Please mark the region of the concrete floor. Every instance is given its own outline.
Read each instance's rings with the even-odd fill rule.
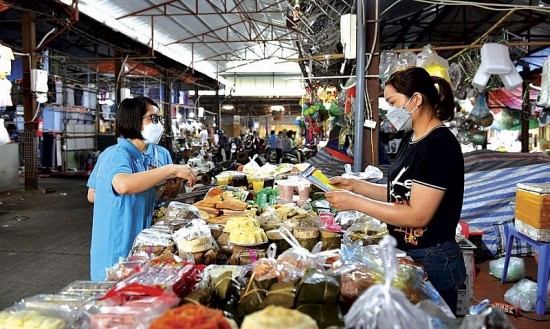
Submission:
[[[89,254],[93,206],[86,201],[86,178],[39,178],[39,189],[49,188],[56,190],[46,194],[40,191],[26,191],[22,188],[11,192],[0,193],[0,310],[25,297],[43,293],[56,293],[73,280],[89,280]],[[24,186],[21,179],[20,186]]]

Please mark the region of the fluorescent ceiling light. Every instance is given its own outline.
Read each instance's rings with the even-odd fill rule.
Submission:
[[[226,104],[222,106],[222,109],[227,110],[232,110],[234,109],[234,105],[228,104]]]

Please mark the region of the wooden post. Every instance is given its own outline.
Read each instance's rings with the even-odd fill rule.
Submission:
[[[36,68],[36,58],[35,54],[36,42],[36,34],[35,17],[33,13],[25,11],[22,15],[22,40],[23,52],[28,54],[29,58],[23,58],[23,84],[24,106],[24,119],[25,121],[23,139],[23,155],[25,170],[25,190],[38,190],[38,143],[37,136],[38,122],[35,120],[33,121],[35,113],[35,98],[31,91],[31,69]]]

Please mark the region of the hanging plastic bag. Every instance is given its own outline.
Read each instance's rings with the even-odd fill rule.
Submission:
[[[446,80],[451,83],[449,72],[449,65],[447,60],[439,56],[434,52],[429,53],[422,65],[422,67],[432,76],[444,78]]]
[[[4,124],[4,119],[2,118],[0,118],[0,145],[2,145],[6,144],[10,142],[10,138],[7,130]]]
[[[493,122],[493,116],[489,109],[485,95],[483,93],[479,93],[476,99],[476,103],[470,113],[470,117],[474,123],[478,124],[484,127],[490,126]]]
[[[400,53],[398,57],[396,66],[396,70],[402,69],[413,66],[416,66],[416,54],[410,51],[405,51]]]
[[[385,273],[386,279],[384,284],[376,284],[364,292],[352,306],[345,318],[345,328],[353,328],[360,329],[364,328],[393,329],[405,328],[410,329],[423,329],[432,328],[430,317],[422,310],[411,304],[403,292],[391,286],[391,282],[397,273],[397,261],[395,248],[396,244],[395,238],[387,236],[381,241],[380,246],[385,269]]]
[[[388,80],[390,75],[395,71],[398,58],[397,54],[391,50],[383,50],[381,54],[379,69],[379,77],[383,85]]]
[[[430,48],[433,47],[429,44],[425,46],[424,46],[421,52],[419,52],[416,56],[416,66],[421,67],[423,67],[423,64],[429,54],[433,53],[433,50]]]

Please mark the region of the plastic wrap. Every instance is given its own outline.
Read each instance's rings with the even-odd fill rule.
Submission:
[[[447,60],[439,56],[434,52],[430,52],[427,56],[422,64],[422,66],[431,76],[440,77],[446,80],[451,83],[449,72],[449,65]]]
[[[213,248],[215,243],[214,239],[212,237],[210,227],[202,220],[198,219],[194,219],[184,227],[172,234],[172,236],[180,251],[189,252],[201,252]]]
[[[55,316],[66,319],[74,320],[78,319],[87,302],[91,301],[90,297],[74,295],[58,294],[41,294],[25,298],[16,303],[16,308]]]
[[[388,234],[387,225],[380,221],[369,216],[364,216],[359,219],[345,231],[343,242],[348,244],[356,241],[360,241],[364,245],[375,245],[379,243],[383,237]]]
[[[397,273],[397,261],[395,249],[396,242],[394,238],[386,235],[380,243],[381,253],[383,260],[385,271],[385,283],[374,285],[365,292],[359,298],[351,307],[345,318],[345,327],[359,329],[363,328],[396,329],[402,328],[413,329],[423,329],[432,328],[430,317],[424,312],[412,304],[407,298],[403,292],[391,286],[391,283]]]
[[[291,248],[281,254],[277,259],[277,272],[280,282],[286,282],[295,281],[303,277],[306,270],[310,268],[322,269],[324,260],[320,258],[318,253],[322,250],[322,243],[318,242],[311,252],[308,250],[300,246],[300,244],[287,228],[279,228],[282,237],[291,245]]]
[[[147,257],[139,256],[133,256],[129,259],[121,259],[118,263],[114,265],[110,268],[106,269],[107,280],[117,282],[122,280],[139,271],[142,266],[147,263],[148,259]]]
[[[509,289],[504,295],[504,300],[508,303],[515,306],[519,307],[523,311],[531,312],[535,311],[536,307],[537,293],[537,283],[527,279],[522,279]],[[550,310],[550,295],[547,295],[547,298],[545,306],[546,311]]]
[[[262,258],[253,263],[252,266],[253,274],[256,279],[261,281],[264,280],[275,278],[278,276],[276,255],[277,249],[276,244],[273,243],[269,245],[266,254],[267,258]]]
[[[50,314],[22,309],[11,309],[0,312],[0,328],[5,329],[43,328],[54,329],[61,329],[70,328],[70,320],[58,315],[54,315]]]
[[[175,253],[175,245],[170,234],[159,231],[151,228],[148,228],[143,230],[139,233],[135,239],[131,250],[129,255],[135,255],[140,253],[144,253],[148,255],[153,255],[157,256],[165,252]]]
[[[335,305],[339,299],[340,293],[340,276],[335,276],[323,269],[319,269],[309,268],[304,274],[299,284],[299,289],[297,295],[297,304],[314,304]]]
[[[507,272],[507,282],[515,282],[520,280],[525,277],[525,266],[523,258],[515,257],[511,257],[509,261]],[[490,275],[502,280],[504,267],[505,257],[503,257],[495,260],[491,260],[489,263],[490,269]]]
[[[105,329],[109,328],[124,329],[144,329],[149,328],[150,323],[161,314],[172,307],[177,304],[178,299],[174,295],[167,292],[166,294],[153,297],[143,297],[129,301],[121,305],[105,303],[101,304],[97,307],[86,312],[83,318],[83,323],[82,328],[95,329]]]
[[[116,282],[108,281],[75,281],[64,287],[60,292],[60,294],[78,295],[82,296],[97,297],[101,297],[110,289],[116,284]]]
[[[388,80],[390,75],[395,71],[397,65],[398,59],[398,55],[392,50],[383,50],[380,56],[379,73],[380,71],[379,77],[383,85]]]
[[[175,201],[173,201],[168,204],[168,206],[166,210],[165,221],[166,224],[170,224],[171,221],[186,220],[196,219],[200,218],[199,210],[195,206]]]

